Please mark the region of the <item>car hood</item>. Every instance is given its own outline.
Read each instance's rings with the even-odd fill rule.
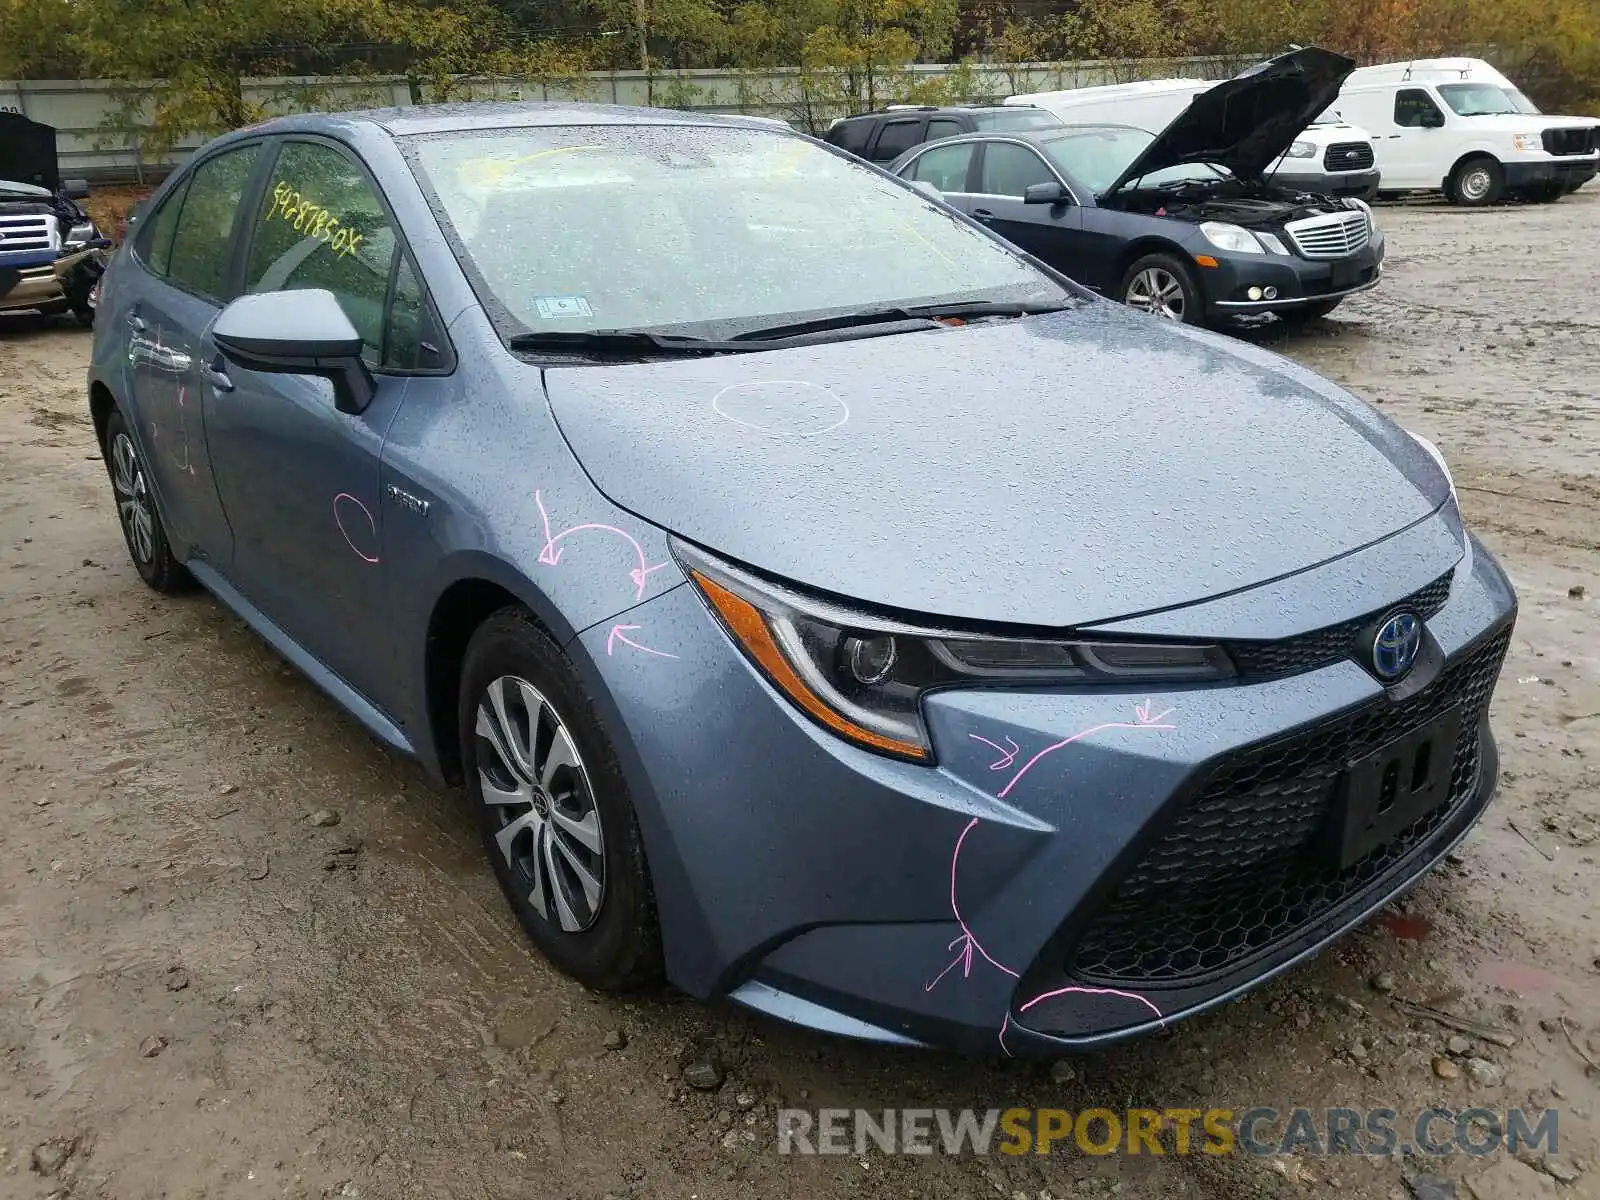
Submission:
[[[1353,59],[1311,46],[1264,62],[1195,96],[1186,109],[1158,135],[1106,191],[1113,193],[1126,183],[1165,168],[1191,162],[1215,162],[1242,179],[1259,179],[1313,120],[1337,99],[1343,80],[1356,67]]]
[[[53,199],[53,194],[48,189],[24,182],[0,179],[0,200],[7,199]]]
[[[1298,572],[1378,541],[1426,517],[1449,497],[1450,483],[1421,445],[1356,399],[1286,359],[1206,332],[1172,326],[1097,299],[1064,313],[786,350],[642,364],[547,368],[544,383],[558,426],[591,478],[610,501],[713,552],[795,584],[890,610],[965,621],[1065,628],[1201,601]]]

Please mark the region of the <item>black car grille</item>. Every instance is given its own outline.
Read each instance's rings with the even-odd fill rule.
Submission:
[[[1597,148],[1597,137],[1600,137],[1600,126],[1584,126],[1568,128],[1548,128],[1541,133],[1544,150],[1549,154],[1565,156],[1589,154]]]
[[[1346,171],[1365,170],[1371,168],[1375,161],[1374,151],[1371,145],[1363,142],[1330,143],[1324,154],[1324,167],[1330,171]]]
[[[1405,609],[1415,612],[1425,620],[1436,614],[1448,600],[1453,578],[1452,570],[1396,604],[1355,619],[1283,640],[1268,642],[1230,642],[1225,645],[1242,677],[1255,679],[1286,675],[1312,670],[1356,655],[1362,649],[1357,640],[1359,632],[1383,613]]]
[[[1234,752],[1217,761],[1198,793],[1122,881],[1082,934],[1070,959],[1068,975],[1088,983],[1176,985],[1226,970],[1264,952],[1352,900],[1445,825],[1477,791],[1480,762],[1480,727],[1509,643],[1510,626],[1448,668],[1428,688],[1398,703],[1383,698],[1328,722],[1278,740]],[[1458,703],[1462,710],[1447,801],[1343,871],[1313,858],[1341,774],[1348,764],[1438,717]]]

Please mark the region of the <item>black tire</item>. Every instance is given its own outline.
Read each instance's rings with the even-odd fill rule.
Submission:
[[[85,306],[73,309],[73,315],[79,327],[85,329],[92,329],[94,324],[95,309]]]
[[[1488,155],[1478,155],[1465,160],[1456,167],[1448,180],[1447,195],[1452,203],[1467,207],[1483,207],[1496,203],[1503,197],[1505,190],[1504,170],[1499,161]]]
[[[158,593],[173,593],[187,590],[195,584],[192,575],[174,558],[148,479],[143,459],[119,409],[114,409],[107,422],[102,450],[111,485],[118,518],[131,559],[143,581]]]
[[[1279,319],[1292,323],[1304,323],[1327,316],[1343,302],[1343,297],[1317,301],[1284,309],[1277,312]]]
[[[509,607],[490,616],[473,634],[464,656],[458,700],[458,736],[468,797],[476,811],[487,855],[509,903],[531,940],[554,965],[592,989],[615,993],[651,984],[661,977],[660,931],[644,846],[627,785],[600,720],[564,654],[524,610]],[[497,837],[524,818],[532,820],[535,804],[517,810],[485,802],[484,777],[507,792],[520,783],[517,772],[478,730],[479,706],[492,715],[489,686],[509,677],[529,684],[576,751],[577,766],[566,766],[543,795],[541,826],[518,833],[503,852]],[[599,898],[582,929],[563,928],[555,869],[541,864],[557,862],[557,846],[540,847],[563,837],[550,813],[560,812],[586,789],[581,801],[598,816],[601,852],[588,862],[602,864]],[[518,700],[522,717],[512,712],[512,723],[524,733],[532,726],[528,756],[538,767],[541,729],[551,729],[544,717],[528,720],[529,706]],[[568,885],[577,882],[571,853],[588,851],[568,837],[559,864]],[[545,913],[529,899],[537,888]]]
[[[1187,324],[1203,324],[1206,318],[1205,303],[1193,274],[1186,264],[1170,254],[1154,253],[1139,258],[1127,268],[1117,288],[1116,298],[1128,307]],[[1170,280],[1176,290],[1169,290],[1162,280]],[[1141,301],[1140,296],[1151,295],[1151,300]]]

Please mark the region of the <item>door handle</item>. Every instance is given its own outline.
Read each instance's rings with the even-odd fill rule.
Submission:
[[[218,392],[230,392],[234,390],[235,386],[221,365],[221,359],[214,363],[201,368],[202,375],[212,388]]]
[[[127,323],[131,332],[137,335],[145,333],[148,328],[147,323],[139,316],[135,313],[130,313],[127,319]]]
[[[994,213],[988,209],[979,208],[973,210],[973,216],[980,221],[989,221],[994,219]]]

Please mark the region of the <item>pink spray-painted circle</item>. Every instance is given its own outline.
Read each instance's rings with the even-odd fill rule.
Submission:
[[[376,553],[369,553],[363,550],[357,539],[352,537],[350,528],[346,526],[341,507],[342,503],[347,510],[351,505],[358,509],[368,528],[363,540],[371,543],[375,551],[377,539],[375,521],[369,509],[360,499],[347,493],[339,493],[333,499],[333,509],[336,525],[350,549],[366,563],[377,564],[379,559]],[[351,524],[355,526],[359,534],[359,522],[352,517]]]
[[[809,382],[793,380],[769,380],[746,382],[730,385],[718,392],[712,402],[713,409],[730,422],[753,431],[787,437],[814,437],[842,426],[849,418],[849,411],[844,401],[829,389]]]

